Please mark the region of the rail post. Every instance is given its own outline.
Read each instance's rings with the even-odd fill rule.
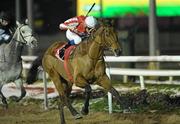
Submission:
[[[47,110],[48,109],[48,105],[47,94],[47,86],[46,73],[47,72],[43,71],[43,75],[44,89],[44,109]]]

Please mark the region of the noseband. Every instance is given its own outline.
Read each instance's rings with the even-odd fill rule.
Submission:
[[[106,27],[105,30],[104,28],[100,34],[101,34],[100,38],[101,36],[101,40],[98,40],[101,42],[95,41],[93,42],[97,43],[99,46],[104,47],[111,47],[112,45],[112,44],[104,38],[108,37],[106,36],[109,35],[108,29]],[[108,33],[108,34],[107,35],[107,33]]]
[[[24,26],[25,26],[27,25],[22,25],[22,26],[20,26],[18,30],[19,30],[20,34],[20,35],[22,38],[25,44],[29,43],[28,42],[25,38],[34,36],[31,34],[32,35],[23,36],[22,31],[21,33],[21,28]]]

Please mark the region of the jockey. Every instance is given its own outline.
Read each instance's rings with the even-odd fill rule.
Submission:
[[[11,39],[13,32],[14,25],[11,17],[10,14],[3,12],[1,12],[0,15],[0,44],[4,43],[8,43]]]
[[[92,16],[85,16],[81,15],[81,16],[74,17],[67,20],[63,23],[60,24],[59,27],[61,30],[67,30],[66,32],[66,36],[69,41],[68,42],[65,46],[64,48],[66,49],[67,48],[72,45],[76,45],[80,43],[81,43],[83,37],[87,37],[95,28],[97,24],[97,19]]]

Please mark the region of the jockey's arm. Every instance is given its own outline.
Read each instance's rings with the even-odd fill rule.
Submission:
[[[69,19],[65,21],[65,22],[60,24],[59,27],[61,30],[68,30],[66,29],[74,30],[79,23],[78,22],[77,18],[75,17],[70,19]]]
[[[11,36],[10,34],[6,33],[5,32],[3,29],[0,29],[0,41],[2,42],[6,42],[10,40]]]

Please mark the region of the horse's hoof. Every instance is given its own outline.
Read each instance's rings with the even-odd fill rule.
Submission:
[[[124,114],[133,113],[134,113],[132,109],[129,107],[128,109],[124,109],[123,112]]]
[[[9,98],[10,100],[18,102],[19,100],[17,96],[10,96]]]
[[[66,124],[66,122],[62,121],[64,122],[59,123],[62,124]]]
[[[3,109],[7,110],[8,108],[8,104],[3,104]]]
[[[131,113],[132,112],[128,110],[130,109],[124,109],[123,112],[125,114]]]
[[[87,110],[88,111],[83,110],[82,109],[81,114],[86,115],[88,115],[89,111]]]
[[[4,103],[2,105],[3,109],[8,109],[8,104],[6,100],[7,99],[2,99],[2,103]]]
[[[73,117],[75,117],[75,119],[81,119],[83,117],[79,114],[77,114]]]

